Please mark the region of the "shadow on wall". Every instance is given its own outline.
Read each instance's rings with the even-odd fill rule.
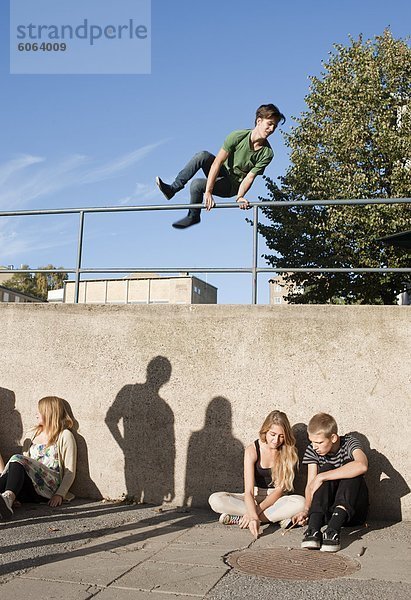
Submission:
[[[305,495],[305,488],[307,480],[307,465],[303,465],[302,461],[304,454],[309,442],[307,431],[307,425],[304,423],[297,423],[291,427],[296,440],[296,444],[299,460],[298,467],[296,470],[294,482],[294,493],[296,494]]]
[[[77,446],[77,462],[76,477],[71,489],[74,495],[79,497],[95,499],[102,499],[103,497],[100,491],[90,476],[88,450],[87,444],[85,439],[79,432],[79,423],[74,415],[70,404],[65,400],[63,400],[66,410],[72,419],[74,424],[72,430]]]
[[[15,407],[15,393],[8,389],[0,387],[0,451],[5,463],[14,454],[21,451],[21,440],[23,433],[22,423],[20,414]]]
[[[232,430],[232,411],[230,402],[225,397],[215,397],[210,402],[206,411],[204,428],[199,431],[193,432],[190,437],[187,456],[184,505],[199,506],[208,506],[208,498],[211,493],[218,491],[243,492],[243,461],[244,447],[240,440],[233,437]]]
[[[386,456],[382,454],[377,450],[371,448],[370,443],[366,436],[361,433],[355,431],[350,434],[359,440],[368,459],[369,463],[369,468],[365,477],[369,488],[370,504],[369,518],[379,520],[388,520],[396,522],[400,522],[402,519],[401,498],[407,495],[411,491],[405,480],[400,473],[396,471]]]
[[[159,504],[173,501],[175,494],[174,487],[175,449],[174,416],[172,410],[159,394],[159,389],[170,380],[172,369],[170,361],[161,355],[151,360],[147,367],[147,378],[145,383],[127,384],[119,392],[107,413],[105,421],[107,426],[124,454],[126,488],[128,497],[140,502]],[[122,432],[119,425],[122,420]]]

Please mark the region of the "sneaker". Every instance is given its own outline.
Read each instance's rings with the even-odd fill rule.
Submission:
[[[174,228],[181,229],[187,228],[198,223],[200,223],[201,219],[199,214],[194,216],[189,214],[190,215],[188,215],[182,219],[176,222],[172,225]]]
[[[320,530],[315,531],[311,529],[307,529],[304,534],[302,543],[301,544],[301,548],[316,549],[320,549],[322,541],[322,534]]]
[[[13,503],[8,493],[3,493],[1,494],[0,495],[0,515],[1,519],[6,521],[11,519],[13,515],[13,511],[12,506]]]
[[[330,528],[327,528],[323,535],[323,539],[322,544],[320,550],[324,552],[336,552],[341,549],[340,538],[340,533]]]
[[[285,530],[289,528],[290,527],[292,523],[292,519],[290,518],[286,518],[288,519],[284,519],[280,521],[279,520],[279,524],[280,528]]]
[[[157,176],[155,181],[157,186],[166,199],[168,200],[172,199],[175,194],[170,185],[164,182]]]
[[[231,515],[227,513],[224,513],[220,515],[219,520],[220,523],[226,525],[238,525],[241,519],[241,516],[233,515]]]

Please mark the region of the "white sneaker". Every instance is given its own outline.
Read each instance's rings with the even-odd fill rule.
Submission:
[[[281,529],[287,529],[292,523],[291,517],[286,519],[282,519],[284,520],[279,521],[279,525]]]
[[[7,492],[3,492],[5,493],[0,494],[0,517],[4,520],[10,520],[13,515],[13,510],[12,508],[13,502],[10,496]]]
[[[224,513],[220,515],[219,520],[220,523],[226,525],[238,525],[241,519],[241,517],[237,515],[233,515],[226,513]]]

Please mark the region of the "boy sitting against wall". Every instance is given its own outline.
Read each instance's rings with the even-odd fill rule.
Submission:
[[[343,525],[356,525],[365,523],[368,507],[368,490],[363,476],[368,469],[368,460],[358,440],[350,435],[338,435],[337,423],[331,415],[324,413],[318,413],[312,417],[308,424],[308,435],[310,443],[306,450],[302,462],[308,466],[307,484],[305,490],[305,509],[293,518],[293,522],[302,525],[309,523],[301,544],[301,548],[318,549],[327,552],[337,552],[340,548],[340,533]],[[327,526],[323,534],[320,528]]]

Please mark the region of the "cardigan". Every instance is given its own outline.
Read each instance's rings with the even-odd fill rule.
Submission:
[[[68,501],[73,499],[74,495],[69,490],[74,481],[76,473],[77,457],[77,445],[73,434],[70,430],[66,429],[59,434],[57,441],[57,446],[59,466],[61,477],[61,482],[54,495],[59,495],[64,499]],[[34,436],[25,440],[23,448],[23,454],[27,456],[29,455],[29,449],[33,442]]]

